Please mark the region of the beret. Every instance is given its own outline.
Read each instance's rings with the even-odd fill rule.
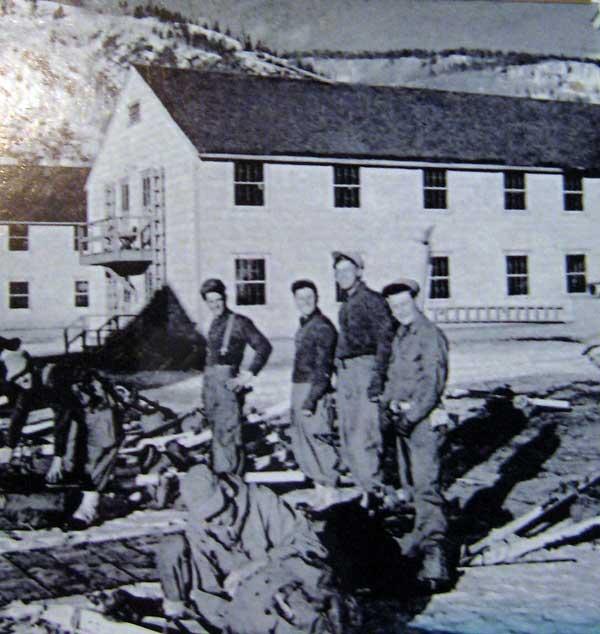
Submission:
[[[315,284],[311,280],[305,279],[298,279],[292,283],[291,288],[291,292],[294,294],[299,290],[303,288],[310,288],[314,293],[316,297],[318,294],[317,288]]]
[[[221,280],[216,278],[209,278],[202,283],[200,290],[201,295],[205,299],[207,294],[213,292],[225,296],[226,292],[225,286]]]

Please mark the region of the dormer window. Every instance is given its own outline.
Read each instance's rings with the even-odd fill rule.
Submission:
[[[130,104],[128,109],[129,119],[129,125],[133,125],[137,123],[141,120],[141,108],[140,103],[141,102],[137,101]]]

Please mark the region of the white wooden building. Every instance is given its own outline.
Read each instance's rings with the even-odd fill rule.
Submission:
[[[60,343],[64,328],[73,323],[83,324],[93,315],[104,310],[104,272],[84,265],[80,263],[77,227],[85,228],[86,216],[85,182],[89,173],[89,168],[13,165],[0,165],[0,333],[6,336],[10,333],[24,337],[26,341],[56,339]]]
[[[338,308],[331,264],[332,250],[360,250],[366,261],[365,279],[373,288],[420,269],[412,239],[434,224],[431,279],[427,286],[427,310],[440,322],[570,321],[590,308],[587,282],[600,278],[600,143],[600,106],[415,89],[340,84],[150,67],[134,67],[123,90],[87,183],[89,243],[81,261],[102,267],[111,274],[106,310],[115,314],[137,312],[159,286],[168,282],[193,320],[203,322],[205,316],[198,290],[204,277],[221,277],[230,289],[231,304],[254,319],[271,336],[290,336],[297,322],[289,287],[294,278],[310,277],[319,285],[323,310],[334,317]]]

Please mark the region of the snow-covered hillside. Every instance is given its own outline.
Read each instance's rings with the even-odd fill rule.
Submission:
[[[7,0],[7,12],[0,14],[0,159],[66,164],[91,162],[96,153],[104,130],[130,63],[155,63],[172,66],[227,70],[257,74],[272,74],[298,76],[311,75],[287,62],[263,53],[243,50],[241,41],[195,24],[163,22],[154,17],[136,18],[129,16],[105,15],[82,8],[45,1]]]
[[[406,55],[394,57],[369,56],[349,58],[335,57],[303,56],[303,60],[312,64],[316,70],[337,81],[363,82],[386,85],[398,85],[427,88],[562,100],[577,100],[600,104],[600,67],[595,60],[573,60],[542,58],[516,62],[516,54],[479,56],[475,54],[437,53],[433,51],[426,55]]]

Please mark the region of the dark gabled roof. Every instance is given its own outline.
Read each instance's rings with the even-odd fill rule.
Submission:
[[[431,90],[351,84],[329,84],[324,82],[152,67],[135,66],[200,153],[346,157],[493,164],[581,169],[594,169],[600,166],[600,106],[584,104]]]
[[[54,166],[20,165],[0,165],[0,221],[55,222],[86,222],[86,199],[85,184],[90,168]]]

